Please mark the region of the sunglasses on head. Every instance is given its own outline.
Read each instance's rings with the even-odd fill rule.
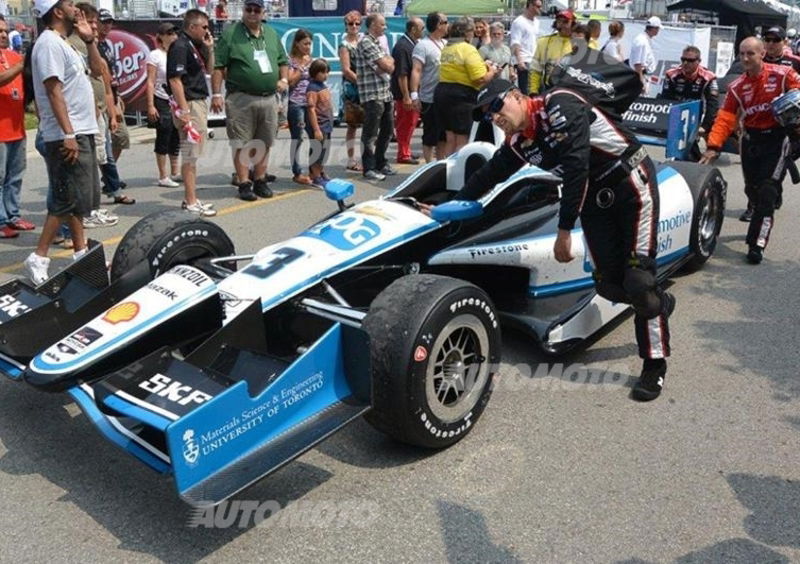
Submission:
[[[262,12],[262,8],[257,6],[248,6],[245,8],[245,12],[250,13],[260,13]]]
[[[688,63],[693,63],[698,61],[700,59],[696,58],[681,57],[681,62]]]

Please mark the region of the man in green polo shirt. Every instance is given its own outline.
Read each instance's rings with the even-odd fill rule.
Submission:
[[[226,88],[225,107],[228,138],[233,152],[233,162],[239,182],[239,198],[248,201],[256,200],[258,196],[267,198],[273,195],[266,179],[268,159],[278,128],[277,119],[278,102],[276,94],[285,91],[288,86],[288,58],[275,30],[262,22],[264,7],[263,0],[245,0],[242,21],[227,27],[218,41],[215,52],[215,68],[212,75],[212,110],[219,112],[223,107],[221,87],[224,78]],[[254,166],[254,182],[249,181],[249,166],[252,161]]]

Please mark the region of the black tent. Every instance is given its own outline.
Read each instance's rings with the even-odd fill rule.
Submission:
[[[718,0],[714,3],[707,0],[682,0],[667,7],[668,12],[680,11],[681,12],[712,13],[716,14],[719,20],[719,25],[728,25],[737,26],[736,39],[735,43],[737,49],[740,41],[746,37],[756,35],[759,27],[764,31],[771,26],[779,25],[786,28],[787,16],[760,2],[746,2],[742,0]]]

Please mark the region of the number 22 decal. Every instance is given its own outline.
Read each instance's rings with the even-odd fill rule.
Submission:
[[[262,265],[258,264],[251,264],[240,272],[262,279],[266,279],[287,265],[304,255],[304,252],[290,247],[283,247],[274,251],[272,260],[267,263]]]

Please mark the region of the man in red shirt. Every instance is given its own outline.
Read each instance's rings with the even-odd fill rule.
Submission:
[[[0,238],[18,237],[18,231],[34,229],[34,225],[19,216],[19,198],[23,176],[26,166],[26,147],[24,121],[23,71],[23,57],[9,47],[8,24],[0,15]]]
[[[786,130],[777,123],[772,111],[771,102],[786,91],[800,88],[800,75],[789,66],[764,63],[765,47],[761,40],[751,36],[742,41],[739,48],[740,56],[745,72],[729,85],[724,103],[717,116],[707,140],[708,148],[701,159],[700,163],[710,163],[718,157],[723,143],[737,127],[738,115],[743,114],[745,132],[742,140],[741,157],[746,193],[754,208],[746,239],[748,247],[747,260],[754,265],[760,263],[773,226],[775,205],[780,192],[788,161],[789,143]]]

